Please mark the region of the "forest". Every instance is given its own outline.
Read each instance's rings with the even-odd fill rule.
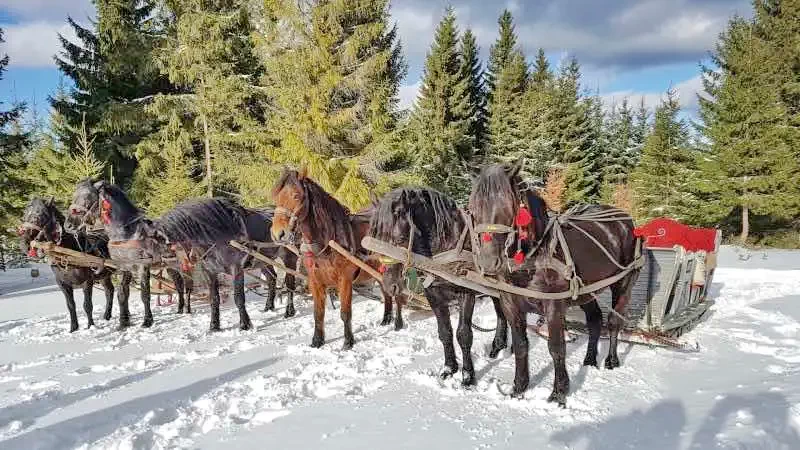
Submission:
[[[62,49],[55,57],[65,81],[49,99],[50,114],[43,119],[27,104],[0,104],[0,232],[10,240],[22,210],[32,196],[52,196],[65,208],[77,182],[85,177],[104,178],[123,187],[154,218],[185,199],[204,195],[232,197],[248,206],[270,204],[270,191],[283,166],[305,166],[313,178],[352,210],[368,205],[372,193],[380,195],[397,186],[417,184],[434,187],[466,204],[473,170],[491,162],[525,160],[525,175],[542,193],[556,212],[577,203],[609,203],[630,211],[639,222],[664,215],[692,225],[722,228],[725,237],[745,244],[800,248],[800,0],[753,0],[752,17],[731,17],[702,71],[705,92],[699,96],[700,116],[694,121],[684,117],[674,88],[667,91],[654,111],[637,97],[610,104],[582,83],[580,62],[571,56],[553,64],[542,49],[522,47],[510,11],[501,14],[487,61],[482,61],[474,32],[460,24],[453,8],[444,9],[427,54],[418,97],[410,109],[399,108],[398,89],[408,70],[388,0],[96,0],[96,19],[86,27],[68,18],[77,40],[61,37]],[[0,78],[14,61],[0,59]]]

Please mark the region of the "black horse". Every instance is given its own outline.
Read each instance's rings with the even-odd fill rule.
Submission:
[[[31,242],[49,242],[62,247],[102,258],[109,258],[106,241],[91,239],[82,233],[64,233],[64,217],[58,210],[53,200],[45,201],[37,198],[30,201],[24,211],[19,232],[21,250],[31,257],[38,257],[39,251],[31,246]],[[92,296],[94,281],[101,281],[106,297],[105,320],[111,320],[114,288],[111,278],[113,271],[106,268],[97,271],[87,267],[63,266],[56,264],[50,264],[58,284],[65,297],[70,318],[70,332],[76,331],[79,327],[73,289],[82,286],[84,294],[84,308],[87,318],[87,329],[94,325]]]
[[[271,244],[270,231],[273,213],[270,209],[249,209],[224,198],[205,198],[185,201],[163,215],[156,223],[159,236],[163,236],[170,245],[175,245],[191,258],[192,263],[199,264],[208,277],[211,296],[212,315],[210,329],[214,331],[220,330],[219,315],[219,286],[217,274],[226,273],[233,277],[233,300],[240,313],[240,330],[251,329],[251,322],[245,307],[244,269],[260,268],[271,281],[265,310],[274,309],[275,283],[276,274],[274,268],[232,247],[227,243],[232,240],[243,240],[260,244]],[[257,249],[266,256],[281,258],[288,267],[296,267],[296,256],[282,247],[265,245]],[[293,300],[294,276],[286,274],[286,284],[288,295],[285,317],[296,315]]]
[[[454,201],[438,191],[424,188],[399,188],[390,192],[379,201],[370,223],[370,236],[407,249],[410,238],[412,252],[429,257],[456,248],[467,226],[464,216]],[[431,284],[423,289],[437,320],[439,337],[444,347],[445,362],[441,377],[446,378],[456,373],[458,369],[454,347],[449,307],[452,299],[457,297],[460,307],[457,334],[457,339],[462,351],[463,365],[462,385],[469,386],[476,383],[471,353],[472,341],[472,319],[475,302],[475,292],[436,278]],[[399,296],[405,289],[405,276],[402,261],[392,261],[382,267],[384,289],[394,296]],[[493,299],[497,320],[497,327],[490,354],[493,359],[507,346],[507,324],[498,299]],[[462,240],[463,250],[471,250],[471,242],[466,237]]]
[[[622,318],[638,273],[637,241],[632,220],[626,213],[606,205],[587,205],[556,218],[550,219],[544,201],[532,191],[525,188],[519,175],[522,161],[512,165],[498,164],[485,167],[473,184],[469,207],[476,224],[477,262],[482,274],[500,276],[510,283],[544,293],[572,292],[579,278],[586,286],[624,274],[611,286],[613,311],[608,318],[610,345],[605,367],[612,370],[620,365],[617,353],[617,339],[624,322]],[[580,305],[585,312],[589,335],[584,365],[597,366],[597,345],[602,324],[602,312],[593,295],[600,290],[564,300],[528,299],[504,294],[500,303],[512,329],[512,342],[516,365],[513,395],[521,397],[529,385],[528,348],[525,313],[531,311],[543,311],[548,323],[549,349],[555,368],[554,387],[548,400],[565,406],[570,383],[565,364],[566,352],[563,329],[567,307]],[[560,242],[566,242],[574,264],[574,273],[566,270],[571,265]]]
[[[133,205],[121,190],[115,189],[113,195],[109,195],[105,204],[100,201],[99,187],[106,184],[103,180],[96,183],[87,178],[78,183],[69,209],[68,228],[92,236],[101,236],[109,241],[109,256],[119,264],[122,279],[118,299],[120,311],[119,329],[127,328],[130,324],[130,313],[128,304],[130,292],[129,287],[135,270],[140,277],[140,290],[145,316],[141,327],[152,327],[153,319],[150,304],[150,279],[153,256],[157,259],[169,253],[163,249],[149,248],[144,247],[151,241],[145,239],[148,233],[143,230],[152,230],[152,222],[145,218],[143,213]],[[184,312],[191,313],[191,295],[193,284],[190,278],[185,278],[176,267],[167,267],[167,273],[173,282],[178,295],[178,313]],[[109,207],[104,210],[103,205]]]

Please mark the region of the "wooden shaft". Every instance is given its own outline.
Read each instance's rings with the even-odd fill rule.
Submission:
[[[76,251],[58,246],[50,242],[41,242],[33,241],[29,245],[34,248],[39,248],[47,253],[50,252],[67,256],[69,260],[77,265],[88,267],[106,267],[117,270],[118,266],[111,261],[106,259]]]
[[[303,280],[307,280],[307,276],[293,269],[287,267],[279,262],[260,253],[255,252],[236,241],[232,240],[228,243],[233,247],[248,254],[253,257],[265,263],[281,269],[281,270]]]
[[[449,282],[483,294],[498,298],[500,297],[500,291],[465,279],[449,272],[443,268],[430,258],[412,253],[410,259],[412,265],[422,270],[433,274]],[[408,256],[407,250],[378,240],[368,236],[363,238],[362,245],[365,249],[390,257],[399,261],[405,261]]]
[[[358,258],[353,255],[334,241],[332,240],[327,244],[355,265],[365,271],[374,278],[382,285],[383,280],[383,276],[373,268]],[[428,305],[428,301],[426,297],[422,296],[406,290],[402,294],[424,303]]]

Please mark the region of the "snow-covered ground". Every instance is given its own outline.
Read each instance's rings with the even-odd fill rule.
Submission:
[[[523,401],[503,397],[513,379],[513,359],[506,350],[496,361],[487,357],[491,335],[476,333],[474,350],[478,387],[463,391],[458,378],[442,382],[436,377],[443,359],[432,315],[406,312],[406,328],[399,332],[379,325],[383,306],[373,300],[359,299],[354,304],[355,349],[341,352],[342,327],[336,310],[327,309],[327,344],[321,349],[309,348],[313,325],[308,298],[298,297],[298,316],[285,321],[281,312],[260,313],[261,299],[255,296],[247,302],[256,329],[239,332],[237,315],[230,301],[224,304],[221,333],[209,334],[207,305],[197,302],[193,316],[178,316],[174,306],[154,307],[155,325],[150,329],[132,328],[122,333],[115,331],[117,310],[111,323],[101,320],[103,293],[95,292],[95,328],[86,331],[80,292],[76,293],[81,330],[70,335],[63,297],[53,284],[49,269],[43,266],[41,278],[31,281],[28,268],[0,274],[0,449],[22,449],[281,448],[345,448],[349,449],[448,448],[703,449],[800,449],[800,252],[755,252],[745,257],[726,247],[715,276],[712,294],[716,300],[712,315],[686,338],[700,344],[700,351],[692,354],[621,343],[622,368],[612,371],[582,368],[585,337],[568,345],[572,387],[566,411],[546,402],[554,376],[545,340],[531,334],[531,387]],[[481,304],[476,322],[491,326],[494,321],[491,305]],[[131,301],[134,324],[142,322],[138,291],[133,291]],[[608,343],[601,341],[602,357]]]

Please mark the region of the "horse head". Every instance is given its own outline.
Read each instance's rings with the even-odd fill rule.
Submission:
[[[77,185],[68,209],[68,214],[65,224],[66,231],[75,234],[81,231],[89,233],[103,229],[100,217],[99,192],[92,179],[87,178],[80,181]]]
[[[474,229],[473,243],[478,269],[486,275],[495,276],[503,270],[504,263],[512,259],[517,264],[522,264],[527,253],[537,240],[542,238],[548,221],[546,204],[537,194],[523,186],[520,174],[523,164],[523,159],[511,164],[494,164],[483,168],[473,185],[469,201],[469,209],[475,224]]]
[[[31,242],[52,242],[58,244],[61,240],[64,219],[63,215],[59,212],[52,196],[49,200],[43,200],[39,198],[35,198],[30,201],[24,210],[22,217],[22,223],[18,230],[21,251],[31,257],[37,257],[41,256],[37,249],[31,247]]]
[[[419,231],[414,224],[411,193],[408,189],[399,188],[390,192],[375,204],[375,208],[370,223],[369,235],[375,238],[397,246],[407,247],[410,238],[414,239]],[[385,290],[393,296],[397,296],[405,290],[405,280],[402,262],[381,255],[379,271],[382,275],[382,283]]]

